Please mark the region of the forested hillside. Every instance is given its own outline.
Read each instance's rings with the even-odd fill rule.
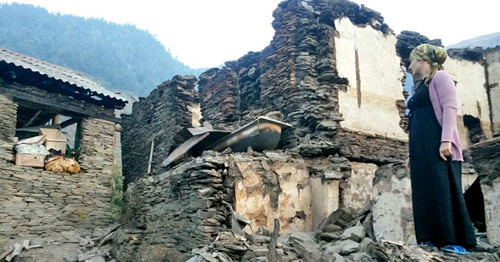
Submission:
[[[42,8],[29,5],[17,4],[0,4],[0,46],[18,52],[57,64],[78,70],[94,78],[106,87],[112,90],[125,92],[135,95],[145,96],[159,84],[177,74],[195,74],[200,70],[193,70],[173,57],[157,39],[147,31],[138,29],[132,25],[122,25],[108,22],[102,19],[87,19],[70,15],[53,14]]]

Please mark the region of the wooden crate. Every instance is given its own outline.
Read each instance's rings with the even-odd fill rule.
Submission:
[[[44,167],[44,158],[46,158],[42,155],[24,154],[16,154],[15,160],[15,164],[19,166],[41,167]]]
[[[57,150],[61,150],[64,155],[66,152],[67,144],[67,140],[60,130],[59,129],[41,128],[40,129],[40,133],[46,136],[45,145],[47,149],[53,148]]]

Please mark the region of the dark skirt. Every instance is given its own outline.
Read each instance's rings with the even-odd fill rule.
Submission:
[[[454,244],[470,247],[476,245],[475,233],[466,207],[462,191],[461,170],[462,161],[453,161],[451,156],[447,157],[447,162],[440,158],[439,149],[441,142],[441,126],[437,120],[433,108],[430,104],[430,100],[426,101],[428,97],[428,91],[425,86],[414,94],[416,101],[411,101],[413,109],[410,108],[410,123],[409,127],[410,167],[412,194],[413,210],[417,242],[424,242],[429,241],[438,246]]]

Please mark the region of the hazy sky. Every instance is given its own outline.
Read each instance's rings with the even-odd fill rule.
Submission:
[[[273,11],[282,0],[139,0],[0,0],[0,3],[11,2],[28,3],[44,7],[50,11],[86,17],[103,18],[111,22],[135,24],[139,28],[148,30],[153,34],[181,61],[193,68],[219,66],[225,61],[237,59],[249,51],[259,51],[268,45],[274,33],[271,23]],[[461,1],[453,0],[426,0],[414,1],[392,0],[353,0],[381,12],[389,26],[398,33],[402,30],[417,31],[431,38],[441,38],[445,45],[453,44],[462,40],[481,35],[500,31],[500,21],[498,11],[500,7],[500,0],[490,0]]]

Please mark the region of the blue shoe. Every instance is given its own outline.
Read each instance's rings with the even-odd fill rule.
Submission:
[[[419,245],[421,246],[426,245],[430,247],[430,248],[434,248],[435,246],[435,245],[428,241],[426,242],[420,242]]]
[[[465,248],[459,245],[448,245],[443,247],[442,246],[441,250],[448,252],[454,253],[462,255],[471,254]]]

